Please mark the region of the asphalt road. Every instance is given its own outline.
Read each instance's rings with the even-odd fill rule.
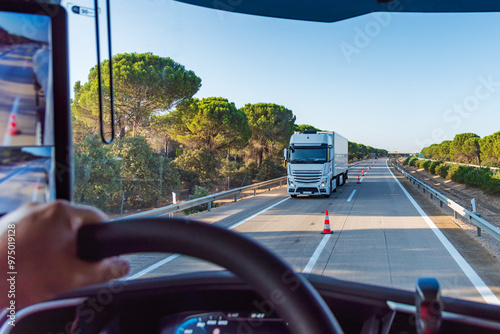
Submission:
[[[425,213],[416,207],[387,167],[386,161],[381,159],[366,174],[361,183],[357,185],[357,176],[368,163],[364,163],[351,168],[348,182],[329,198],[302,197],[288,198],[285,187],[199,215],[195,219],[223,226],[254,239],[283,258],[299,272],[313,273],[353,281],[412,290],[418,277],[428,276],[437,277],[445,295],[484,302],[499,303],[496,297],[432,222],[432,217],[424,217]],[[126,256],[131,262],[132,271],[128,279],[169,275],[202,270],[218,270],[222,269],[211,264],[183,256],[168,254],[135,254]],[[327,209],[329,213],[330,223],[334,233],[330,235],[321,234]]]
[[[21,146],[40,145],[36,138],[37,117],[34,85],[33,78],[32,57],[37,50],[35,46],[27,44],[13,47],[4,47],[0,49],[0,146]],[[15,117],[19,134],[13,135],[9,135],[9,123],[11,115],[15,115]]]
[[[25,162],[10,166],[0,166],[0,213],[10,212],[21,205],[28,202],[45,202],[47,188],[46,183],[46,178],[45,165],[49,159],[39,159],[28,162]]]

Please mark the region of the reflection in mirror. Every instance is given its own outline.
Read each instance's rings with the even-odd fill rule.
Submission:
[[[51,72],[52,66],[50,28],[50,18],[46,16],[20,13],[14,13],[0,11],[0,146],[7,147],[18,146],[53,145],[53,132],[52,77]]]
[[[48,176],[53,174],[54,164],[54,149],[51,147],[35,147],[12,148],[0,148],[0,214],[11,211],[25,203],[32,202],[43,203],[48,202],[54,199],[54,188],[53,179]]]

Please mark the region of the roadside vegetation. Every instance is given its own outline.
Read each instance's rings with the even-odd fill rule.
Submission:
[[[126,53],[113,56],[116,140],[110,145],[103,145],[99,136],[99,123],[97,67],[91,69],[86,83],[76,82],[72,104],[72,116],[75,174],[75,201],[96,206],[110,213],[114,213],[151,208],[172,203],[175,191],[178,201],[182,201],[286,175],[283,159],[283,151],[294,131],[319,130],[312,126],[295,124],[296,118],[292,111],[284,106],[273,103],[247,104],[240,108],[224,97],[194,98],[203,81],[196,74],[170,58],[161,57],[148,53]],[[388,152],[360,144],[349,143],[349,160],[360,159],[371,153],[382,155]],[[109,70],[105,60],[103,67],[103,84],[108,82]],[[109,87],[104,86],[104,102],[110,101]],[[193,208],[189,213],[204,208]]]
[[[454,162],[479,165],[494,167],[500,167],[500,131],[483,138],[473,133],[467,133],[457,134],[452,141],[448,140],[438,144],[433,144],[427,147],[423,148],[421,152],[426,158],[430,159]]]
[[[496,172],[487,167],[479,168],[461,165],[449,164],[442,161],[435,161],[419,159],[414,156],[407,158],[404,162],[405,165],[412,166],[419,168],[423,168],[428,172],[456,182],[480,189],[486,193],[491,195],[500,196],[500,172]]]

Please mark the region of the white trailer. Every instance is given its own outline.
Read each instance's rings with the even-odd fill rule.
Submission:
[[[296,133],[291,136],[289,147],[285,149],[284,153],[285,159],[288,163],[287,169],[288,177],[287,188],[288,194],[292,197],[299,195],[308,195],[329,197],[331,193],[336,191],[337,187],[342,186],[346,181],[348,177],[348,140],[342,136],[334,132],[326,132],[306,131],[302,133]]]

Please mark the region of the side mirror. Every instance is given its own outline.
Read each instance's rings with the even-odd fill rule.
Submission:
[[[288,161],[288,150],[286,147],[284,150],[284,160],[287,161]]]

